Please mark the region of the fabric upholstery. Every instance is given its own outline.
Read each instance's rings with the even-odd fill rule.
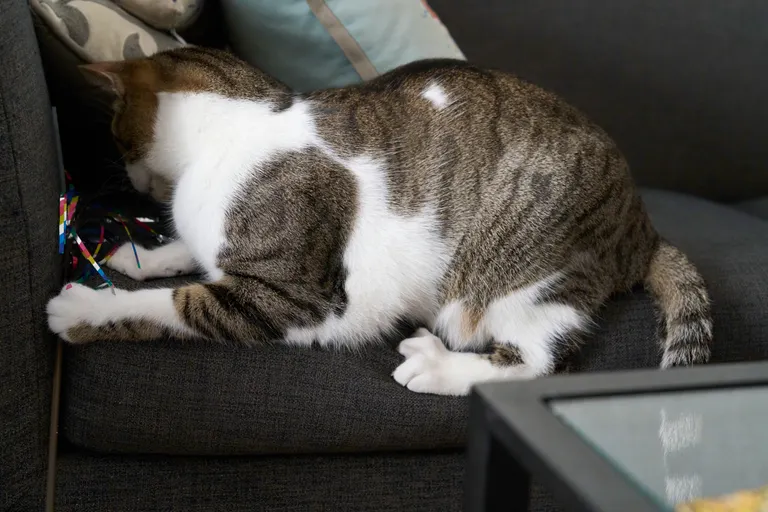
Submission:
[[[62,419],[64,436],[75,444],[99,451],[211,455],[412,450],[463,446],[466,426],[466,399],[414,394],[397,385],[390,375],[401,359],[392,347],[384,344],[355,353],[300,349],[281,346],[253,348],[167,341],[144,344],[99,343],[67,349],[66,401]],[[768,317],[765,313],[768,278],[768,223],[722,206],[673,193],[647,191],[647,203],[660,232],[687,251],[708,280],[715,308],[715,361],[741,361],[768,357]],[[661,357],[657,346],[655,312],[646,293],[639,291],[613,299],[602,313],[592,341],[570,361],[569,371],[607,370],[658,366]]]
[[[743,202],[733,205],[735,208],[768,221],[768,196]]]
[[[765,29],[768,5],[764,0],[588,0],[481,0],[470,4],[453,0],[433,0],[429,1],[469,60],[509,71],[557,92],[587,113],[616,139],[629,161],[638,181],[647,186],[670,189],[719,200],[743,200],[768,194],[768,146],[764,140],[768,103],[764,100],[768,79],[768,66],[762,65],[768,52],[768,33]]]
[[[331,456],[208,458],[146,456],[107,456],[84,453],[68,454],[60,457],[56,507],[58,512],[129,512],[177,511],[182,512],[250,512],[254,511],[289,512],[330,512],[461,511],[464,455],[459,452],[415,452],[410,454],[382,454]]]
[[[58,209],[58,171],[47,91],[27,4],[22,0],[0,0],[0,248],[0,266],[4,275],[0,282],[0,452],[0,510],[41,510],[44,491],[50,399],[53,339],[47,333],[43,311],[46,299],[59,285],[59,264],[56,249]]]
[[[68,348],[62,433],[73,443],[96,450],[107,452],[234,455],[238,454],[344,452],[457,447],[464,443],[466,407],[465,400],[413,394],[400,386],[389,376],[401,359],[391,346],[382,345],[358,353],[312,350],[273,346],[252,349],[199,342],[166,341],[143,344],[97,344]]]
[[[356,512],[433,511],[448,512],[462,510],[464,465],[465,455],[460,451],[438,451],[403,453],[351,455],[246,457],[173,457],[153,455],[103,455],[81,450],[62,454],[59,459],[56,492],[56,510],[62,512],[154,512],[158,511],[179,512],[231,512],[261,510],[293,512]],[[531,492],[531,512],[554,512],[562,510],[545,487],[535,482]]]

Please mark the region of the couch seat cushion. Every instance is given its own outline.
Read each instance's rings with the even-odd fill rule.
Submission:
[[[734,204],[734,206],[740,210],[763,219],[768,220],[768,196],[758,198]]]
[[[143,344],[100,343],[67,348],[61,425],[63,434],[73,444],[104,452],[188,454],[208,455],[412,450],[463,446],[466,426],[467,399],[414,394],[396,384],[389,376],[402,358],[386,342],[357,353],[271,346],[254,348],[169,340]],[[660,232],[687,252],[707,279],[714,303],[715,335],[714,360],[720,363],[768,358],[768,223],[752,216],[702,200],[667,192],[645,191],[647,206]],[[656,323],[652,303],[644,291],[638,290],[612,299],[598,318],[599,327],[586,347],[571,359],[568,370],[576,371],[657,367],[660,357],[656,342]],[[118,286],[130,286],[130,282],[118,279]]]

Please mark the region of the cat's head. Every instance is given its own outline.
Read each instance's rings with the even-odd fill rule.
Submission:
[[[90,82],[109,92],[113,98],[111,130],[132,184],[138,191],[149,194],[157,200],[164,201],[170,198],[176,176],[163,167],[158,156],[153,154],[159,95],[163,93],[186,92],[209,92],[235,98],[247,98],[280,102],[290,93],[285,86],[226,52],[198,47],[186,47],[156,54],[148,58],[127,61],[95,63],[81,66],[82,71]]]

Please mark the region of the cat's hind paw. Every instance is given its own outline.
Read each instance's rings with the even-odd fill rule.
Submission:
[[[58,295],[49,301],[46,310],[48,317],[48,323],[50,330],[66,341],[73,343],[78,343],[77,328],[81,326],[97,326],[109,320],[105,316],[108,304],[114,298],[113,291],[109,289],[95,290],[78,283],[68,283]]]

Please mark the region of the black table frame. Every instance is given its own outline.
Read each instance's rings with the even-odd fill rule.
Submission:
[[[651,499],[599,454],[573,430],[555,416],[548,404],[551,400],[607,396],[705,390],[768,385],[768,363],[742,363],[667,370],[649,370],[557,376],[522,382],[492,383],[476,386],[470,399],[470,412],[468,458],[466,470],[464,508],[466,512],[514,511],[519,512],[528,510],[531,477],[544,484],[565,509],[582,512],[658,512],[658,508]]]

